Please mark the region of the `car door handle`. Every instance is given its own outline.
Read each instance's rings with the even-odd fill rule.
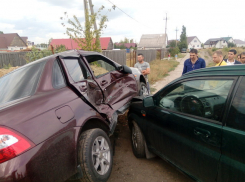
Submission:
[[[195,128],[194,130],[194,134],[198,136],[203,136],[207,138],[208,138],[212,135],[211,134],[209,131],[199,128]]]
[[[103,86],[108,83],[106,80],[102,80],[101,83],[102,87]]]

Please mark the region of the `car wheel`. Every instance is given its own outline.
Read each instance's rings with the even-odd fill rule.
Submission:
[[[149,92],[145,83],[141,82],[140,83],[140,88],[139,95],[141,96],[142,95],[147,96],[145,95],[149,95]]]
[[[139,127],[135,121],[134,120],[132,125],[131,132],[131,137],[132,147],[134,155],[138,158],[142,158],[145,157],[145,145],[144,147],[145,142],[144,137]]]
[[[81,181],[98,181],[103,182],[107,181],[111,173],[113,160],[112,155],[113,155],[110,140],[106,133],[103,130],[99,129],[93,129],[85,131],[80,137],[79,142],[79,151],[78,156],[80,164],[82,169],[83,175]]]

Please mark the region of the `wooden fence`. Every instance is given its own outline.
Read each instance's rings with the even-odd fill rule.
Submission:
[[[118,63],[121,65],[126,65],[126,50],[105,50],[107,51],[102,51],[102,54],[105,56]]]
[[[4,68],[2,67],[7,66],[10,64],[10,65],[15,67],[16,66],[21,66],[25,64],[26,64],[25,56],[26,52],[14,52],[12,53],[0,53],[0,68]]]
[[[28,53],[26,52],[14,52],[12,53],[0,53],[0,68],[4,68],[2,67],[7,66],[10,64],[12,66],[21,66],[26,64],[25,55]],[[134,54],[135,57],[133,58],[132,63],[137,61],[137,56],[140,52],[141,53],[144,55],[144,59],[146,62],[150,62],[158,58],[158,59],[161,58],[161,59],[166,56],[167,49],[155,50],[156,49],[152,50],[136,50],[136,52]],[[121,65],[126,65],[126,50],[105,50],[107,51],[102,51],[102,54],[105,56],[118,63]],[[157,52],[159,52],[160,56],[158,55],[157,57]]]

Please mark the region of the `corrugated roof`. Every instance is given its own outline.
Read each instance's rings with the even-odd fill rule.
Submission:
[[[164,34],[143,34],[141,37],[140,41],[138,45],[138,47],[151,48],[165,48],[166,46],[166,35]]]
[[[60,45],[64,45],[66,48],[67,49],[69,50],[74,49],[81,49],[76,42],[72,39],[53,39],[50,44],[51,45],[55,47],[56,46]],[[100,38],[101,48],[105,50],[108,48],[109,43],[111,39],[111,37],[102,37]]]

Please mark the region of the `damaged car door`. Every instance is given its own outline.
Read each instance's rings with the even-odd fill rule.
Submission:
[[[114,109],[112,110],[117,110],[128,103],[132,98],[133,97],[137,95],[137,88],[136,81],[133,75],[126,71],[121,71],[121,66],[100,55],[90,55],[84,57],[93,73],[94,80],[97,82],[103,92],[104,96],[104,103],[110,105],[110,107]]]

